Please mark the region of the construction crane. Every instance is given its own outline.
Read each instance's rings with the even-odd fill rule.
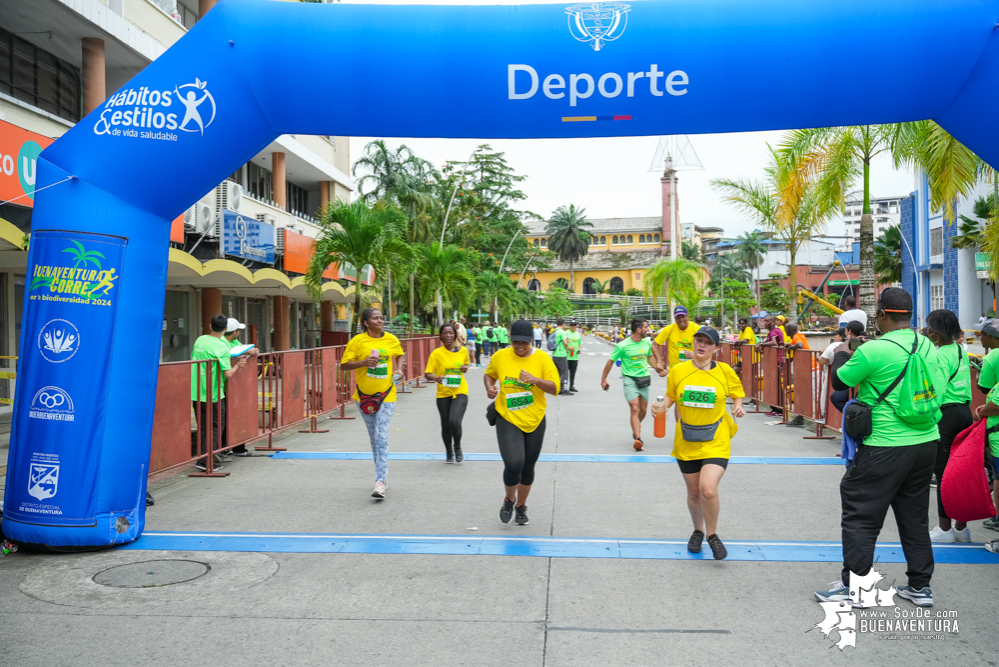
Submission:
[[[816,302],[832,311],[838,315],[843,313],[844,311],[798,283],[797,287],[798,320],[801,321],[807,313],[808,309],[813,302]],[[829,270],[816,289],[817,291],[821,291],[834,270],[842,264],[839,260],[835,260]]]

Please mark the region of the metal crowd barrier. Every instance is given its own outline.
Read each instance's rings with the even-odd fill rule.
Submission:
[[[355,388],[354,373],[340,370],[345,345],[309,349],[267,353],[248,358],[245,367],[225,382],[225,413],[219,438],[214,434],[210,417],[205,425],[207,432],[206,470],[191,475],[215,477],[229,475],[214,469],[214,455],[267,439],[253,448],[258,451],[285,451],[284,447],[274,447],[274,434],[305,424],[301,432],[323,433],[329,430],[319,428],[319,419],[355,419],[345,413]],[[221,371],[217,362],[206,360],[160,363],[151,451],[150,476],[161,477],[189,467],[201,458],[201,423],[203,407],[210,402],[210,396],[203,396],[198,385],[196,400],[191,400],[193,366],[200,366],[207,375],[210,388]],[[440,344],[437,337],[421,336],[400,340],[405,354],[397,369],[397,392],[409,393],[408,386],[420,386],[430,353]],[[205,414],[215,411],[218,419],[222,416],[222,401],[217,401]]]

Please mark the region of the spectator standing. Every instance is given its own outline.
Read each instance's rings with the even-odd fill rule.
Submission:
[[[575,320],[569,321],[569,328],[566,334],[567,363],[569,380],[568,381],[569,385],[567,391],[573,393],[577,393],[574,382],[579,361],[582,336]]]
[[[504,349],[508,347],[510,342],[508,330],[507,330],[505,325],[501,324],[494,328],[494,332],[496,336],[496,340],[500,349]]]
[[[462,316],[456,324],[457,336],[457,344],[463,347],[467,347],[469,342],[468,331],[465,326],[466,318]]]
[[[231,349],[242,345],[238,338],[242,331],[246,328],[246,324],[240,323],[236,318],[228,318],[226,330],[223,340],[227,341]],[[242,457],[248,457],[253,454],[248,450],[244,444],[240,444],[231,450],[234,455]],[[240,358],[257,357],[260,351],[254,346],[239,356]],[[223,422],[223,437],[226,431],[225,425]],[[227,457],[223,456],[224,461]]]
[[[533,326],[533,342],[535,348],[540,349],[543,341],[544,333],[541,327],[536,323]]]
[[[568,352],[566,346],[565,338],[567,333],[567,326],[563,318],[558,318],[556,322],[556,328],[553,333],[555,345],[552,354],[552,359],[559,373],[559,396],[573,396],[568,390]]]
[[[218,313],[209,321],[212,333],[200,336],[195,342],[192,351],[192,360],[218,362],[217,368],[213,363],[192,365],[191,389],[192,401],[198,414],[201,458],[196,461],[195,467],[200,470],[206,470],[209,438],[212,440],[212,453],[221,447],[221,433],[225,420],[225,387],[224,380],[233,377],[237,371],[246,365],[246,357],[240,357],[235,368],[231,366],[230,347],[229,341],[223,340],[228,323],[228,317]],[[216,454],[214,470],[222,470],[221,458]],[[211,420],[211,439],[208,435],[208,425]],[[209,392],[208,383],[211,376],[211,388]]]
[[[856,321],[861,323],[864,331],[866,331],[868,322],[867,314],[863,310],[856,308],[856,297],[851,294],[846,296],[843,303],[846,308],[844,312],[839,315],[838,322],[841,328],[851,321]]]
[[[773,417],[783,417],[783,397],[786,384],[784,375],[785,371],[786,356],[781,348],[776,356],[777,364],[776,369],[764,369],[765,376],[768,372],[775,372],[774,376],[777,380],[778,389],[777,396],[777,403],[766,415]],[[769,329],[766,338],[759,347],[774,347],[783,348],[785,344],[786,333],[778,326],[776,316],[768,315],[764,321],[764,326]]]

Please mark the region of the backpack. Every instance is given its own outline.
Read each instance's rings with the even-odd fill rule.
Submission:
[[[989,431],[999,430],[999,428],[987,429],[987,419],[982,419],[957,435],[952,445],[950,455],[940,483],[940,493],[947,515],[956,521],[964,522],[993,517],[996,512],[989,489],[986,460],[991,458],[988,440]]]
[[[485,337],[487,340],[491,340],[493,335],[493,328],[488,326],[485,330]]]
[[[888,402],[897,416],[909,426],[916,429],[928,429],[939,421],[940,417],[939,411],[943,401],[943,387],[937,389],[934,384],[930,369],[922,356],[916,354],[920,341],[920,336],[915,334],[912,348],[905,366],[902,371],[898,394],[898,406]],[[906,350],[903,346],[892,340],[888,341]]]
[[[558,328],[549,335],[546,345],[549,352],[553,352],[557,349],[558,345],[557,337]]]

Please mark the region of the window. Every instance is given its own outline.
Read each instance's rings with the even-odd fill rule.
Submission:
[[[303,214],[307,214],[308,208],[308,191],[294,183],[287,181],[287,210]]]
[[[627,242],[628,244],[632,244],[634,243],[632,235],[628,235],[627,238]]]
[[[876,222],[879,223],[888,223],[890,220],[887,218],[877,218]]]
[[[655,234],[655,242],[658,243],[662,240],[661,239],[660,234]]]
[[[944,309],[944,289],[942,285],[938,285],[936,286],[931,286],[931,310]]]
[[[246,167],[241,165],[234,173],[230,175],[227,179],[241,185],[245,187],[244,176],[246,172]]]
[[[272,177],[272,172],[268,169],[252,162],[246,164],[247,170],[247,190],[254,196],[260,199],[269,201],[273,198]]]
[[[645,235],[643,234],[641,234],[639,238],[639,242],[640,244],[644,244],[645,242]]]
[[[546,247],[547,238],[543,238],[539,241],[541,242],[541,247]]]
[[[609,282],[609,290],[611,294],[623,294],[624,290],[624,284],[622,278],[618,277],[612,277]]]
[[[533,244],[536,248],[540,247],[540,240],[536,238],[533,240]]]
[[[601,236],[600,239],[600,243],[605,245],[606,243],[606,238],[605,236]]]
[[[930,230],[930,256],[943,255],[943,228],[940,227]]]
[[[618,235],[617,237],[616,235],[612,237],[612,244],[618,244]]]
[[[76,67],[37,47],[5,30],[0,29],[0,91],[55,115],[75,122],[81,118],[81,75]]]

